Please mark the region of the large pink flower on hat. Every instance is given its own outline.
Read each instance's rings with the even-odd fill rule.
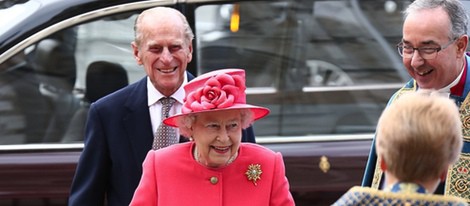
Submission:
[[[244,79],[241,75],[237,75],[219,74],[208,79],[202,88],[196,90],[187,95],[185,102],[182,109],[182,113],[185,114],[193,112],[206,111],[214,109],[220,109],[229,107],[238,102],[239,95],[243,95],[246,88],[244,83]]]
[[[249,109],[252,114],[251,121],[257,120],[269,114],[269,109],[253,105],[247,104],[246,101],[245,71],[242,69],[228,68],[230,69],[221,69],[202,74],[186,84],[184,88],[186,94],[183,107],[180,114],[174,115],[163,120],[164,124],[174,127],[178,127],[185,123],[179,121],[188,114],[194,113],[223,110],[234,109]]]

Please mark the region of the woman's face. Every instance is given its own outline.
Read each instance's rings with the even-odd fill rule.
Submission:
[[[202,113],[197,115],[191,129],[192,137],[194,139],[197,149],[199,162],[207,166],[215,168],[225,166],[229,160],[238,150],[241,140],[242,133],[241,114],[239,110],[228,110],[224,111],[218,111]]]

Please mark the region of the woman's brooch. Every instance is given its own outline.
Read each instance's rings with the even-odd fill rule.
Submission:
[[[248,179],[248,180],[253,182],[255,186],[257,185],[256,181],[261,179],[260,177],[262,173],[261,167],[260,164],[251,164],[248,166],[248,170],[245,173]]]

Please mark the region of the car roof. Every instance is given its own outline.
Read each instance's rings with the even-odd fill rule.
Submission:
[[[114,9],[114,13],[137,8],[120,7],[119,5],[127,4],[131,5],[135,5],[145,0],[115,0],[111,1],[107,0],[32,0],[27,1],[19,0],[9,4],[3,3],[0,4],[0,18],[9,20],[0,23],[2,30],[0,33],[0,62],[6,58],[1,55],[13,47],[22,47],[20,49],[25,49],[18,44],[52,25],[56,24],[73,17],[82,18],[90,18],[89,12],[95,12],[95,17],[100,15],[96,15],[100,9]],[[146,1],[150,3],[145,5],[150,6],[153,4],[157,5],[170,4],[174,4],[176,1],[168,0],[156,0],[154,1]],[[54,31],[65,28],[73,24],[62,24]],[[30,39],[28,42],[38,40],[36,39]],[[119,8],[113,7],[117,5]]]

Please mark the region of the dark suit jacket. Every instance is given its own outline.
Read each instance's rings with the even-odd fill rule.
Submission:
[[[103,98],[97,101],[91,105],[86,125],[85,146],[80,158],[72,185],[69,200],[69,206],[83,206],[104,205],[105,200],[109,206],[128,206],[140,180],[142,172],[142,163],[153,142],[152,127],[147,102],[146,77],[141,80]],[[254,133],[251,127],[243,131],[242,141],[254,142]],[[190,79],[195,78],[189,75]]]

